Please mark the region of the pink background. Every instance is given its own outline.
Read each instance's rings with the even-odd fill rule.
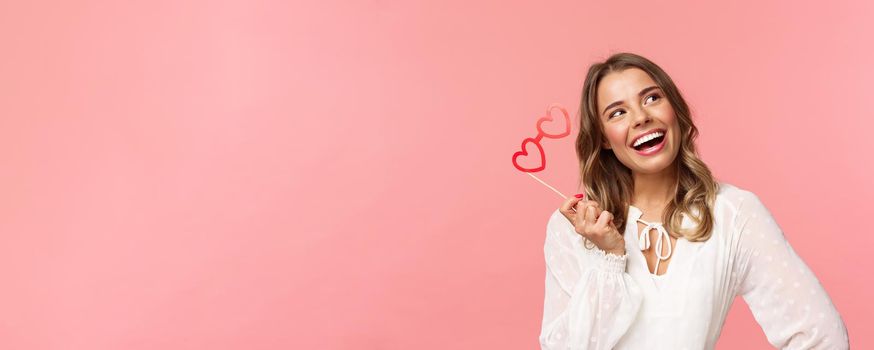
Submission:
[[[512,167],[510,159],[524,137],[534,137],[534,122],[551,102],[562,103],[575,113],[587,65],[622,50],[645,55],[667,70],[688,99],[701,132],[698,147],[717,178],[757,193],[777,219],[794,248],[817,274],[847,323],[853,348],[874,348],[872,289],[871,229],[872,157],[874,54],[870,41],[874,8],[871,1],[835,2],[815,8],[803,2],[608,2],[568,2],[372,1],[293,4],[283,1],[5,1],[0,4],[0,292],[0,349],[537,349],[543,298],[545,221],[562,199]],[[736,299],[717,348],[770,348],[742,299]],[[567,194],[575,193],[576,163],[571,138],[544,142],[550,160],[541,177]]]

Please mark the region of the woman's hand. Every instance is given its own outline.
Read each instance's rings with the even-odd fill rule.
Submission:
[[[620,256],[625,254],[625,242],[623,237],[613,223],[613,214],[605,210],[601,210],[597,202],[583,199],[578,197],[571,197],[564,202],[559,210],[571,223],[575,228],[576,233],[591,241],[599,248],[608,253],[612,253]]]

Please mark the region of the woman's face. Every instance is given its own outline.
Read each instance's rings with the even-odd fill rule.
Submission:
[[[612,72],[603,77],[597,88],[597,108],[599,119],[604,127],[607,142],[603,148],[612,149],[617,158],[634,173],[649,174],[659,173],[672,164],[678,154],[680,138],[679,125],[673,108],[661,89],[644,70],[632,67],[619,72]],[[662,136],[646,142],[636,150],[633,146],[638,137],[650,134],[659,130]]]

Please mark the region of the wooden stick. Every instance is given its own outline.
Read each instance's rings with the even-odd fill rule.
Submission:
[[[531,173],[530,172],[526,172],[526,174],[527,174],[553,191],[563,198],[566,199],[568,198],[563,194],[537,177]]]
[[[563,194],[554,188],[538,178],[532,174],[528,172],[525,173],[529,175],[531,175],[530,176],[556,193],[560,196],[565,199],[567,199],[567,197]],[[588,249],[592,249],[596,246],[593,242],[591,248],[589,245],[590,241],[586,238],[584,236],[583,240],[584,242],[584,246]],[[577,213],[576,209],[572,207],[573,208],[570,209]]]

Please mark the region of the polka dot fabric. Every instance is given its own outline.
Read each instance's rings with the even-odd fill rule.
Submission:
[[[664,276],[653,276],[637,246],[636,227],[628,224],[625,233],[627,255],[617,256],[596,248],[588,250],[568,220],[556,210],[548,220],[544,245],[546,271],[543,316],[539,338],[542,349],[713,349],[733,300],[738,295],[743,296],[771,345],[781,349],[848,349],[848,337],[844,323],[824,289],[812,272],[791,247],[769,211],[754,193],[722,182],[713,211],[715,218],[713,234],[707,242],[678,242],[676,254]],[[627,222],[635,222],[642,212],[632,207]],[[684,217],[684,227],[692,222]]]
[[[739,292],[750,307],[754,317],[764,331],[770,343],[779,349],[844,349],[848,347],[848,336],[844,323],[823,287],[810,269],[789,244],[782,231],[767,208],[754,193],[744,191],[734,226],[738,231],[738,255],[736,271],[740,272]]]

